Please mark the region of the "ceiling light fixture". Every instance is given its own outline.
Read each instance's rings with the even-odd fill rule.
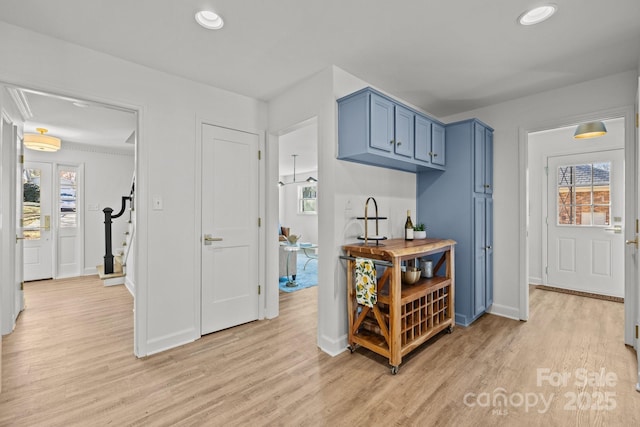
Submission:
[[[598,121],[594,122],[583,123],[577,126],[574,136],[575,139],[586,139],[598,137],[605,135],[607,132],[604,122]]]
[[[282,181],[279,181],[278,184],[281,187],[288,184],[299,183],[307,182],[308,183],[315,183],[319,181],[314,177],[310,176],[305,180],[301,181],[296,181],[296,160],[297,154],[292,154],[293,160],[293,181],[291,182],[286,183]]]
[[[525,12],[519,16],[518,21],[521,25],[525,26],[534,25],[542,22],[550,18],[557,10],[557,6],[554,4],[547,4],[540,6],[536,7]]]
[[[61,140],[55,137],[44,135],[49,131],[44,128],[35,128],[40,134],[24,134],[24,146],[30,149],[40,151],[50,152],[54,152],[59,150],[61,146]]]
[[[212,11],[203,10],[196,13],[195,16],[196,21],[203,27],[207,29],[211,29],[216,30],[220,29],[224,26],[224,22],[221,16]]]

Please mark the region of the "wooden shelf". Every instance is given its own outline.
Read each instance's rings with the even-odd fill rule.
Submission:
[[[425,278],[420,279],[417,283],[411,285],[403,284],[402,283],[400,304],[404,304],[414,300],[432,290],[441,288],[451,284],[451,279],[446,277],[439,276],[435,276],[429,279]],[[390,300],[388,288],[385,288],[382,292],[378,294],[378,300],[383,303],[390,304]]]

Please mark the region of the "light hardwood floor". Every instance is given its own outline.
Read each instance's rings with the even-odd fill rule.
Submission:
[[[3,385],[0,397],[0,425],[56,426],[83,425],[195,425],[374,426],[379,425],[524,426],[535,425],[640,426],[640,393],[635,391],[635,352],[622,344],[623,304],[540,290],[531,291],[531,320],[527,323],[486,315],[467,328],[457,327],[451,335],[440,335],[404,359],[397,376],[391,376],[386,360],[364,349],[331,357],[316,349],[316,287],[281,296],[280,318],[251,323],[207,336],[191,344],[140,360],[133,357],[132,298],[122,286],[104,288],[95,277],[28,283],[25,288],[27,310],[21,314],[15,332],[3,339]],[[603,369],[609,374],[609,385],[582,384],[579,368],[594,374]],[[567,384],[554,385],[538,378],[538,369],[548,369],[549,378],[568,373]],[[498,407],[500,396],[507,396],[506,404]],[[541,399],[551,401],[547,409]]]

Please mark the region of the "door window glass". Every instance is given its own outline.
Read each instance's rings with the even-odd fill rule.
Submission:
[[[76,171],[61,169],[59,173],[59,186],[60,190],[59,207],[59,219],[60,219],[59,223],[61,228],[77,226],[77,175]]]
[[[41,215],[41,206],[40,202],[41,192],[40,186],[41,178],[41,169],[35,169],[25,168],[23,172],[23,213],[22,217],[23,237],[27,240],[36,240],[40,239]]]
[[[610,225],[611,198],[610,185],[610,162],[600,162],[596,163],[564,166],[558,166],[557,210],[558,214],[557,225],[600,226]]]

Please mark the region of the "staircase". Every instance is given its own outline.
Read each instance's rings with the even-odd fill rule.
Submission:
[[[125,284],[127,262],[133,242],[135,226],[134,219],[134,209],[135,175],[132,180],[130,195],[126,196],[122,196],[122,205],[119,213],[112,215],[113,209],[106,207],[103,211],[105,215],[105,249],[104,264],[97,266],[98,275],[103,282],[104,286],[111,286]],[[121,247],[115,248],[115,256],[112,252],[112,236],[111,231],[112,219],[117,219],[125,212],[127,200],[129,203],[128,227],[121,239]]]
[[[114,249],[114,262],[113,273],[107,274],[104,273],[104,265],[97,266],[99,276],[105,286],[111,286],[123,284],[125,283],[127,261],[133,240],[134,230],[134,224],[131,218],[128,222],[128,230],[123,233],[121,247]]]

